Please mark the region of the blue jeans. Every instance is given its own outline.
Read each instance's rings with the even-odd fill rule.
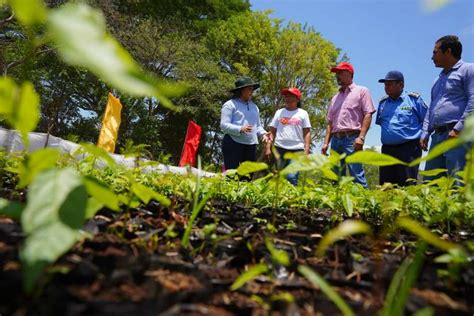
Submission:
[[[331,149],[340,154],[346,153],[345,154],[349,155],[355,152],[353,145],[354,141],[358,137],[357,133],[352,135],[344,136],[339,137],[333,136],[331,142]],[[361,184],[364,188],[368,187],[364,171],[362,164],[348,164],[347,167],[351,176],[355,178],[355,182]],[[338,170],[336,170],[340,177],[346,174],[346,169],[345,158],[341,162],[341,168]]]
[[[456,172],[463,170],[466,163],[466,156],[468,145],[462,145],[452,149],[442,154],[437,157],[426,162],[425,170],[438,169],[436,168],[448,169],[447,173],[441,173],[435,176],[425,176],[423,180],[432,180],[438,178],[442,176],[454,176]],[[448,139],[449,131],[439,133],[435,133],[431,136],[431,140],[430,151],[436,146],[444,141]]]
[[[289,165],[292,161],[292,160],[283,158],[285,153],[290,152],[301,152],[304,150],[290,150],[283,148],[275,146],[280,156],[279,162],[278,160],[277,163],[277,168],[280,170],[284,168]],[[298,182],[299,174],[298,172],[295,173],[287,174],[286,178],[292,185],[296,186]]]

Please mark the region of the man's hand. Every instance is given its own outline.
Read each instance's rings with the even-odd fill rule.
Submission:
[[[355,151],[359,151],[363,149],[364,141],[364,140],[359,137],[357,137],[354,142],[353,145]]]
[[[457,130],[451,129],[453,130],[450,130],[448,134],[448,138],[457,138],[459,136],[459,132]]]
[[[243,133],[248,134],[252,132],[253,128],[253,126],[251,125],[245,125],[241,127],[240,132],[241,133]]]
[[[427,151],[428,149],[428,139],[426,139],[422,138],[421,140],[420,138],[420,145],[423,151]]]
[[[330,146],[326,143],[324,144],[323,145],[321,151],[321,152],[323,155],[327,155],[328,146]]]

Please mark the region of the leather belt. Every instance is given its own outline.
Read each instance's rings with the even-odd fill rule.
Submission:
[[[342,138],[349,137],[355,135],[359,135],[360,131],[361,130],[351,130],[353,131],[349,131],[335,132],[331,134],[331,135],[338,138]]]
[[[448,124],[434,127],[434,132],[437,133],[444,133],[444,132],[452,130],[456,124],[457,123],[450,123]]]

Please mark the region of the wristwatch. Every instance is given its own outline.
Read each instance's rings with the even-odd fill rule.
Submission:
[[[359,136],[357,137],[363,141],[365,141],[365,136]]]

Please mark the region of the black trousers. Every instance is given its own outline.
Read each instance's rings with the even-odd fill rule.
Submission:
[[[406,186],[417,182],[407,182],[408,179],[417,179],[419,166],[418,165],[411,167],[400,165],[394,165],[390,166],[386,166],[380,167],[380,184],[391,183],[401,186]],[[395,145],[382,145],[382,153],[386,154],[408,163],[420,157],[422,153],[422,150],[418,139]]]
[[[224,167],[226,170],[231,169],[236,169],[240,164],[245,161],[256,161],[256,144],[252,145],[247,145],[236,142],[226,133],[223,140],[222,148],[224,159]]]

